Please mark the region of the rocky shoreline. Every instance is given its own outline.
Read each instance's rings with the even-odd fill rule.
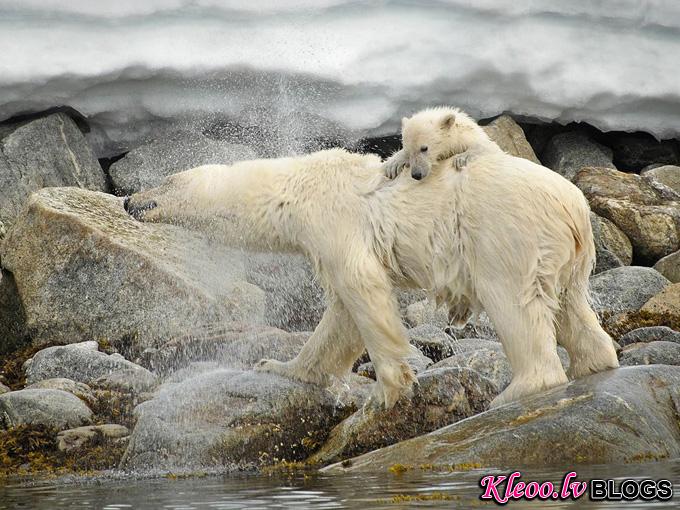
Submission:
[[[412,360],[419,382],[412,398],[387,411],[365,406],[374,376],[369,358],[360,359],[351,375],[324,389],[249,370],[262,357],[287,360],[295,355],[317,323],[324,308],[323,297],[306,261],[297,256],[241,253],[178,227],[137,223],[124,212],[120,195],[155,185],[164,176],[200,164],[258,157],[258,149],[202,132],[160,132],[154,140],[112,160],[98,161],[82,131],[87,129],[86,119],[58,111],[0,125],[0,477],[97,472],[110,469],[163,472],[252,469],[297,463],[334,472],[391,468],[452,470],[474,467],[543,466],[655,461],[680,457],[680,142],[673,140],[659,142],[647,135],[601,133],[587,126],[521,125],[506,114],[486,124],[487,133],[508,153],[540,162],[574,182],[590,201],[598,261],[591,283],[595,308],[615,341],[622,369],[576,381],[521,402],[487,412],[488,402],[510,382],[511,370],[493,329],[484,316],[462,329],[448,327],[446,317],[415,291],[398,296],[410,339],[422,354]],[[355,146],[389,153],[396,139],[364,140]],[[568,356],[561,350],[562,363],[568,367]]]

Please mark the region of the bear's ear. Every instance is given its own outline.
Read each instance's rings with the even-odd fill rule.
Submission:
[[[402,117],[401,122],[402,128],[403,128],[408,120],[408,118],[406,117]]]
[[[440,125],[443,130],[447,130],[452,127],[455,123],[455,115],[452,113],[448,114],[442,118]]]

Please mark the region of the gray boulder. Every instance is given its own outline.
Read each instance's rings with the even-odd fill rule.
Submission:
[[[57,113],[28,122],[0,135],[0,220],[8,229],[24,207],[24,203],[31,193],[45,187],[56,186],[73,186],[99,191],[106,191],[106,183],[104,173],[87,142],[73,120],[65,114]]]
[[[405,317],[407,323],[414,328],[421,325],[426,324],[432,325],[439,328],[445,328],[448,324],[448,315],[446,310],[442,307],[437,308],[433,302],[426,299],[409,304],[406,308]]]
[[[669,280],[673,283],[680,283],[680,250],[668,255],[660,259],[653,267]]]
[[[22,302],[13,275],[7,271],[0,270],[0,356],[10,353],[22,347],[28,343],[26,332],[26,318]],[[0,252],[0,262],[2,262],[2,256]]]
[[[155,381],[155,377],[147,370],[138,365],[126,360],[119,354],[108,355],[93,348],[89,345],[77,344],[49,347],[38,352],[30,359],[24,363],[27,384],[31,384],[48,379],[59,378],[64,378],[87,384],[93,383],[100,378],[110,376],[117,373],[122,373],[122,377],[132,380],[138,377],[142,377]]]
[[[325,440],[329,430],[342,418],[336,411],[334,395],[323,389],[269,374],[223,369],[201,375],[176,384],[163,385],[155,398],[140,405],[135,410],[137,421],[121,466],[129,468],[184,469],[258,466],[284,460],[292,461],[306,459],[316,446]]]
[[[668,187],[658,185],[649,177],[621,172],[611,168],[587,167],[578,172],[573,181],[583,192],[595,213],[613,222],[630,240],[636,257],[651,264],[680,248],[680,196]]]
[[[591,212],[590,217],[596,250],[596,266],[594,272],[596,274],[617,267],[630,265],[633,257],[633,251],[632,246],[629,240],[626,236],[614,223]]]
[[[642,174],[646,177],[650,178],[659,183],[670,188],[680,195],[680,166],[670,165],[664,165],[643,171]]]
[[[540,163],[531,145],[527,140],[524,132],[521,126],[517,124],[511,116],[507,115],[501,115],[483,128],[486,133],[492,140],[498,144],[501,149],[510,155],[527,159],[535,163],[540,164]]]
[[[47,378],[27,385],[25,389],[49,389],[65,391],[74,395],[84,401],[89,405],[94,405],[97,399],[92,390],[87,384],[75,381],[71,379],[63,378]]]
[[[92,418],[92,412],[82,400],[70,393],[64,391],[51,389],[24,389],[6,393],[0,396],[0,427],[7,429],[21,425],[42,425],[60,430],[75,427],[89,423]]]
[[[621,347],[636,343],[648,343],[657,341],[674,342],[680,344],[680,332],[674,330],[665,326],[652,326],[650,327],[644,327],[633,330],[625,334],[618,339],[618,342]]]
[[[626,464],[678,458],[680,454],[680,425],[677,419],[680,402],[680,367],[652,365],[625,368],[599,373],[537,395],[483,413],[425,435],[396,444],[326,468],[330,472],[383,472],[396,463],[414,466],[427,465],[434,469],[448,470],[454,465],[467,464],[484,468],[566,466],[577,464]]]
[[[585,133],[577,132],[566,132],[554,136],[548,143],[542,155],[543,164],[571,181],[583,167],[601,167],[614,168],[612,150],[593,141]]]
[[[164,134],[161,138],[131,150],[121,159],[112,164],[109,171],[114,189],[120,194],[130,194],[158,186],[167,176],[202,165],[215,164],[230,164],[238,161],[254,159],[257,154],[247,146],[214,140],[197,133],[186,131],[178,131]]]
[[[445,368],[463,368],[472,369],[493,383],[497,392],[492,397],[501,392],[510,382],[512,378],[512,370],[503,350],[502,345],[498,342],[485,341],[480,345],[478,339],[464,339],[457,344],[459,352],[433,365],[430,370]]]
[[[495,341],[499,341],[494,325],[493,325],[485,312],[481,312],[475,320],[471,321],[462,327],[457,327],[453,325],[446,327],[445,332],[455,339],[480,338]]]
[[[101,440],[119,440],[130,435],[128,428],[122,425],[114,424],[103,424],[101,425],[94,425],[78,427],[61,431],[57,437],[57,446],[60,451],[70,451],[83,447]]]
[[[670,282],[658,272],[651,268],[636,266],[627,266],[612,269],[598,274],[590,278],[590,288],[592,296],[594,309],[598,312],[616,313],[637,311],[652,297],[662,291]]]
[[[202,325],[238,321],[261,323],[264,319],[264,294],[259,288],[245,281],[244,254],[210,242],[204,237],[176,226],[144,223],[133,220],[123,209],[121,200],[109,195],[73,188],[49,188],[35,193],[29,200],[27,208],[3,242],[2,265],[13,274],[26,317],[27,333],[37,345],[48,342],[71,343],[97,338],[106,340],[134,354],[158,340],[185,333]]]
[[[620,358],[620,365],[625,366],[658,364],[669,365],[680,365],[680,343],[665,341],[652,341],[652,342],[640,344],[632,344],[623,349]]]
[[[431,360],[437,362],[445,358],[454,354],[454,350],[455,340],[442,329],[430,324],[423,324],[407,331],[410,343]]]
[[[491,397],[495,396],[508,386],[512,378],[512,369],[500,342],[485,339],[467,338],[465,339],[457,340],[454,346],[454,355],[444,359],[430,367],[427,371],[443,368],[466,368],[474,370],[494,384],[496,391]],[[564,370],[568,370],[570,361],[566,350],[558,345],[557,351]]]
[[[327,442],[308,460],[312,463],[325,463],[333,462],[405,440],[437,429],[481,412],[487,408],[495,392],[495,386],[489,381],[473,370],[462,368],[442,368],[426,371],[418,376],[418,383],[411,398],[403,398],[390,411],[370,404],[363,407],[336,426],[332,431]]]

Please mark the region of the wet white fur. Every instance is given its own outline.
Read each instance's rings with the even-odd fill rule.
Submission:
[[[327,294],[328,306],[318,327],[296,358],[288,362],[262,361],[258,369],[324,385],[331,375],[343,376],[366,347],[375,365],[378,382],[376,396],[390,408],[416,379],[404,359],[411,352],[393,293],[393,285],[424,289],[453,309],[486,310],[497,329],[513,369],[513,382],[493,403],[500,404],[568,381],[556,352],[556,337],[571,355],[571,373],[576,377],[618,365],[611,341],[588,304],[587,281],[595,256],[587,203],[578,189],[560,176],[539,165],[492,150],[476,155],[462,171],[453,170],[450,160],[434,162],[428,177],[415,182],[406,171],[393,180],[385,178],[379,158],[333,149],[299,157],[250,161],[228,166],[204,166],[175,175],[162,186],[133,196],[130,204],[158,203],[143,220],[186,224],[219,236],[227,243],[253,249],[303,252],[309,257]],[[446,135],[453,140],[463,127],[465,143],[453,142],[457,153],[487,135],[462,113]],[[416,131],[446,152],[453,144],[435,140],[437,133],[428,128]],[[441,117],[443,109],[431,112]]]

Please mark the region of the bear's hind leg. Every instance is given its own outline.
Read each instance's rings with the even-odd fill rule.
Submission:
[[[283,362],[275,360],[262,360],[254,367],[257,371],[273,373],[305,382],[326,386],[330,384],[330,376],[343,376],[350,371],[355,360],[361,355],[365,348],[360,334],[349,312],[342,302],[332,295],[329,299],[329,305],[316,329],[295,358],[287,362]]]
[[[513,378],[508,387],[491,402],[492,408],[566,383],[568,380],[557,354],[556,345],[555,328],[553,320],[554,314],[550,306],[539,297],[532,299],[526,304],[516,304],[516,293],[504,292],[494,289],[486,300],[480,295],[484,306],[499,335],[513,372]]]
[[[595,313],[588,302],[586,291],[580,292],[575,287],[567,291],[563,297],[557,323],[557,342],[566,349],[570,357],[569,378],[579,378],[594,373],[618,367],[619,363],[613,343],[610,337],[602,328]]]

